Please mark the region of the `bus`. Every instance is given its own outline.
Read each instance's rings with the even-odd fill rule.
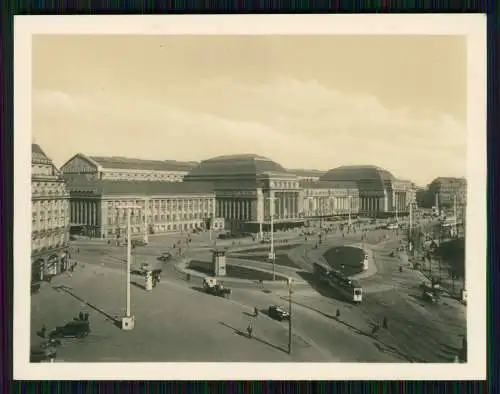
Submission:
[[[356,303],[361,303],[363,299],[363,289],[359,282],[349,278],[339,271],[329,269],[322,265],[315,262],[313,265],[313,271],[316,277],[323,282],[326,283],[348,301]]]

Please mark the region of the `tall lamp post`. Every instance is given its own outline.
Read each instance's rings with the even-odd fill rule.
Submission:
[[[288,278],[289,306],[289,326],[288,347],[288,353],[291,354],[292,350],[292,292],[293,294],[292,287],[292,282],[293,282],[292,278]]]
[[[131,209],[140,208],[139,206],[133,205],[128,205],[123,208],[127,209],[127,254],[126,291],[126,314],[122,318],[122,330],[133,330],[135,323],[135,317],[131,315],[131,291],[130,287],[131,277],[130,273],[131,267]]]
[[[398,197],[396,197],[395,206],[395,213],[396,223],[400,222],[399,221],[398,214]]]
[[[351,212],[352,197],[350,193],[348,196],[348,225],[350,229],[352,225]]]
[[[148,239],[148,199],[145,198],[144,201],[144,242],[147,244],[149,240]]]
[[[276,197],[272,196],[264,198],[270,201],[269,205],[270,209],[269,208],[270,216],[270,249],[269,258],[272,262],[273,280],[274,281],[276,280],[275,269],[275,261],[274,240],[274,202],[276,199]]]

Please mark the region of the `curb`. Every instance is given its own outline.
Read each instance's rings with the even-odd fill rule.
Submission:
[[[187,274],[189,273],[191,276],[202,279],[206,277],[207,275],[191,269],[180,266],[189,262],[185,261],[181,261],[173,264],[173,265],[177,272]],[[222,280],[226,283],[245,284],[255,284],[259,282],[257,280],[243,279],[227,277],[214,277],[221,280]],[[275,281],[263,281],[263,285],[264,284],[269,287],[276,286],[283,286],[284,279],[279,279]],[[265,270],[250,268],[254,270],[272,274],[272,271],[265,271]],[[305,281],[294,281],[295,284],[305,284]],[[285,276],[277,273],[275,276],[285,278]]]

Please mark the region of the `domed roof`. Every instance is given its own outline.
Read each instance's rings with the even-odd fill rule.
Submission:
[[[189,178],[210,177],[237,175],[258,175],[267,172],[289,173],[281,165],[265,157],[253,154],[240,154],[236,155],[228,155],[220,156],[203,161],[188,174],[185,179],[189,181]]]
[[[378,188],[384,188],[385,183],[395,181],[396,179],[389,171],[379,167],[371,165],[364,165],[360,166],[341,166],[330,170],[324,174],[321,178],[322,181],[352,181],[357,182],[359,187],[361,188],[365,185],[370,185],[371,188],[378,186]]]

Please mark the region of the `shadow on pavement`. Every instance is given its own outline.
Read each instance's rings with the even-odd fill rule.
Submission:
[[[144,285],[134,281],[129,282],[134,286],[141,289],[141,290],[145,290],[145,286]]]
[[[206,294],[206,292],[202,287],[196,286],[191,286],[190,288],[195,291],[205,294]]]
[[[59,286],[56,286],[52,287],[55,291],[60,292],[62,291],[70,295],[76,299],[102,315],[112,322],[116,327],[121,328],[121,321],[118,319],[112,316],[101,309],[94,305],[89,303],[75,294],[67,287],[63,285]]]
[[[261,343],[273,348],[277,350],[288,354],[287,350],[280,347],[255,336],[254,334],[251,338],[249,338],[246,333],[227,324],[219,320],[219,324],[228,328],[232,329],[236,334],[244,337],[248,339],[251,339],[255,340]]]

